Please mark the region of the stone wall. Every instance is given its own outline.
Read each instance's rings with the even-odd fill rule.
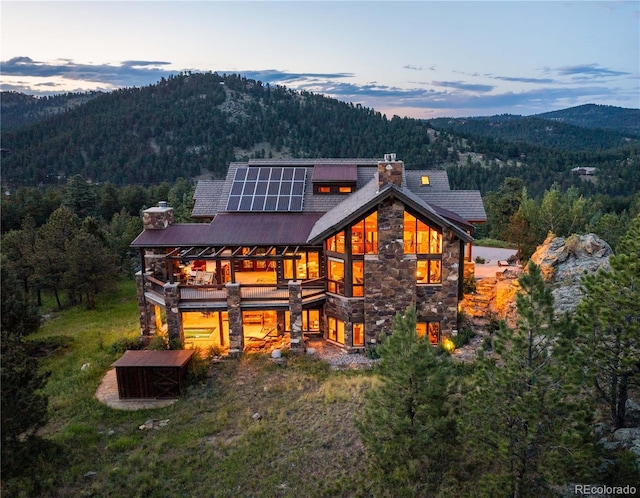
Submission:
[[[354,348],[351,346],[353,343],[353,323],[364,323],[364,301],[360,298],[350,298],[336,295],[328,294],[325,302],[324,313],[324,317],[332,316],[345,322],[345,348],[347,351],[363,349],[362,347]],[[328,330],[325,323],[324,331]]]
[[[377,341],[381,334],[391,334],[394,316],[398,312],[404,312],[407,308],[416,304],[416,260],[415,255],[404,255],[404,205],[396,199],[390,197],[379,204],[378,209],[378,255],[365,255],[364,273],[366,283],[364,301],[365,335],[365,343],[369,344]]]
[[[417,297],[416,310],[419,319],[427,321],[439,321],[441,325],[441,333],[444,338],[456,334],[457,325],[459,286],[463,284],[460,280],[460,259],[463,255],[463,247],[460,240],[446,230],[443,234],[442,275],[442,286],[426,286],[422,285],[417,287]]]
[[[142,217],[143,225],[143,229],[148,230],[164,229],[173,224],[174,222],[174,212],[173,208],[164,206],[159,206],[146,209],[143,213]]]

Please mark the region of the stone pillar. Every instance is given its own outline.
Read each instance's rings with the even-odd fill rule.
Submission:
[[[394,316],[398,313],[404,313],[407,308],[416,304],[416,259],[415,255],[404,254],[404,205],[399,201],[391,197],[381,202],[378,208],[378,255],[365,255],[365,281],[366,281],[364,306],[365,328],[365,343],[376,342],[381,334],[391,334]]]
[[[302,290],[300,281],[288,281],[289,299],[290,325],[291,326],[290,343],[290,351],[300,353],[306,351],[302,329]]]
[[[240,284],[230,282],[226,284],[227,294],[227,303],[229,327],[229,354],[233,356],[242,353],[244,348],[244,343],[242,321],[242,312],[240,306],[241,301],[240,290]]]
[[[179,349],[183,347],[183,337],[181,319],[178,306],[180,298],[180,292],[178,284],[168,283],[164,285],[164,291],[167,325],[167,330],[170,349]]]
[[[137,295],[137,301],[139,313],[140,331],[142,340],[147,340],[150,335],[154,335],[156,331],[154,316],[155,314],[153,305],[147,303],[145,296],[145,284],[144,277],[141,271],[140,271],[135,274],[135,276]]]

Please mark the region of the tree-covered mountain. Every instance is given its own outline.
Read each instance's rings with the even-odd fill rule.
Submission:
[[[536,117],[574,125],[592,129],[602,129],[615,131],[625,134],[640,137],[640,110],[616,107],[613,106],[590,104],[583,105],[561,110],[536,115]]]
[[[234,74],[184,73],[141,88],[127,88],[107,93],[70,94],[42,100],[14,93],[2,95],[2,149],[3,187],[63,185],[75,174],[95,183],[155,185],[180,178],[223,177],[230,161],[252,158],[305,157],[377,157],[392,151],[410,167],[447,168],[453,188],[481,189],[482,193],[498,189],[506,177],[521,177],[532,195],[540,195],[555,183],[564,188],[576,185],[588,193],[624,196],[640,190],[639,140],[613,131],[594,130],[536,117],[501,116],[489,118],[422,120],[385,116],[374,110],[308,92],[297,92],[282,86],[272,86]],[[570,170],[578,166],[597,167],[599,182],[583,183]]]

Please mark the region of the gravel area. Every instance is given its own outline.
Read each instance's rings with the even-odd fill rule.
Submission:
[[[321,359],[328,362],[333,369],[347,369],[370,368],[376,364],[379,360],[375,359],[371,359],[360,353],[348,353],[342,349],[334,345],[321,340],[309,340],[307,343],[307,355],[312,350]]]

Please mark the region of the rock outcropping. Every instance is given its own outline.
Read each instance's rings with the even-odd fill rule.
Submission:
[[[546,281],[553,285],[553,292],[556,313],[561,314],[575,310],[583,295],[581,288],[581,280],[584,275],[596,273],[600,269],[610,270],[609,258],[613,253],[611,247],[603,240],[594,234],[574,235],[566,238],[549,235],[542,245],[540,245],[530,259],[539,266]]]

